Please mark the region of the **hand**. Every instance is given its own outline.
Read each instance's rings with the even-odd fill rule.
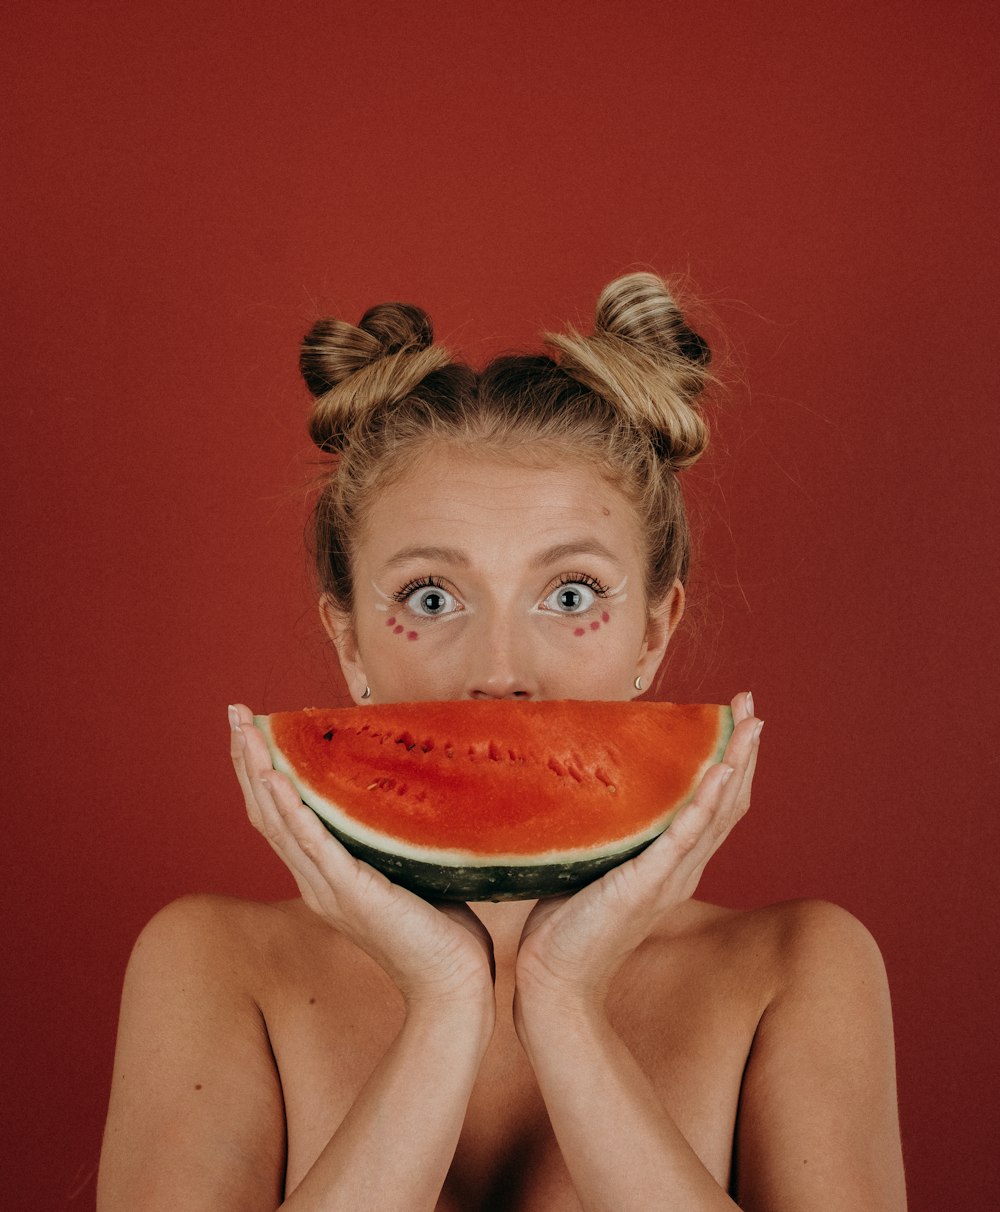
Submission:
[[[486,929],[467,905],[451,904],[437,907],[396,885],[372,867],[354,858],[325,828],[310,808],[303,804],[288,778],[273,769],[266,742],[246,706],[231,708],[232,741],[231,756],[244,795],[248,816],[292,873],[306,906],[360,947],[388,973],[407,1000],[488,1003],[492,1016],[494,963],[492,941]]]
[[[707,863],[748,808],[762,722],[754,717],[749,696],[741,693],[732,702],[735,727],[721,763],[708,769],[693,798],[675,817],[669,828],[641,853],[574,894],[540,900],[529,915],[522,932],[516,968],[515,1020],[529,1007],[557,1002],[601,1009],[616,971],[666,914],[693,895]]]

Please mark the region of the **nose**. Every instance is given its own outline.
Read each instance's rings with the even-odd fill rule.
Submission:
[[[529,699],[538,697],[538,687],[536,683],[525,621],[521,621],[520,629],[505,618],[495,617],[473,637],[466,696],[472,699]]]

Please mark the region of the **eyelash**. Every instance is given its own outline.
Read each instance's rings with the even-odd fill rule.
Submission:
[[[562,575],[549,593],[565,585],[574,584],[581,584],[587,586],[598,598],[606,598],[610,592],[610,587],[604,584],[594,577],[586,573],[574,573]]]
[[[565,585],[576,584],[584,585],[601,598],[607,597],[610,592],[610,588],[589,574],[583,572],[562,575],[546,596],[555,590]],[[445,589],[443,584],[436,576],[430,575],[412,580],[391,594],[392,600],[402,605],[416,590],[427,587]]]
[[[445,586],[439,579],[433,576],[425,576],[410,581],[392,594],[392,600],[399,604],[403,604],[416,590],[427,587],[431,587],[444,590]]]

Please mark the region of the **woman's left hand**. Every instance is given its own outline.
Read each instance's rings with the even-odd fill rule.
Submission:
[[[528,916],[521,937],[516,967],[515,1022],[534,1005],[602,1008],[614,974],[667,913],[692,897],[705,866],[748,808],[762,722],[754,717],[751,696],[741,693],[732,702],[735,726],[721,762],[707,770],[693,799],[676,815],[669,828],[638,855],[574,894],[540,900]]]

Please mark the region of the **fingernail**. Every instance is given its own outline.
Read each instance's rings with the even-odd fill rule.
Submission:
[[[754,704],[753,697],[751,692],[747,692],[745,698],[746,711],[749,716],[753,716],[754,712]]]
[[[238,712],[234,705],[228,705],[228,715],[230,726],[233,731],[240,731],[240,720]]]
[[[760,721],[757,725],[753,735],[753,739],[755,742],[759,739],[764,725],[764,721]]]
[[[723,766],[723,773],[721,777],[721,785],[725,785],[734,773],[734,768],[730,766]]]

